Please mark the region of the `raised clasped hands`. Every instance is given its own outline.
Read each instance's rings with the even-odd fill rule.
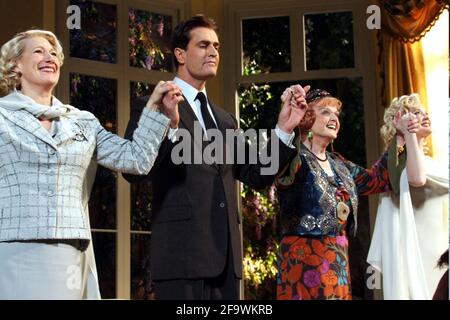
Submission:
[[[420,124],[418,116],[410,112],[406,112],[403,116],[399,110],[396,115],[393,121],[393,123],[398,132],[403,136],[410,134],[414,134],[417,133],[420,128]]]
[[[171,81],[160,81],[156,86],[151,95],[148,101],[146,106],[153,110],[158,110],[160,111],[171,120],[170,127],[173,128],[177,128],[180,119],[178,109],[178,103],[184,100],[181,89],[177,85]]]
[[[310,89],[310,85],[303,87],[297,84],[291,86],[285,90],[281,97],[282,104],[282,108],[279,115],[278,120],[278,127],[282,130],[287,133],[292,133],[295,127],[297,127],[305,114],[308,106],[306,100],[306,95]]]

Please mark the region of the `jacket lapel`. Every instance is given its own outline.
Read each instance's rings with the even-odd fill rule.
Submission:
[[[203,150],[206,145],[206,141],[203,141],[201,136],[194,140],[195,135],[194,123],[196,122],[200,125],[199,121],[194,112],[191,106],[187,101],[186,97],[183,98],[185,99],[182,103],[180,109],[179,107],[180,120],[182,123],[185,129],[186,129],[190,132],[191,136],[191,137],[197,145],[199,147]],[[202,130],[196,134],[202,134]]]
[[[227,154],[226,129],[230,127],[225,121],[225,116],[224,111],[223,111],[217,106],[208,99],[214,118],[216,121],[218,128],[218,129],[221,133],[223,138],[222,155],[223,156],[224,164],[226,164]],[[222,165],[215,164],[216,168],[219,170],[223,169]],[[234,148],[234,143],[233,142],[230,146]]]
[[[181,104],[181,108],[179,108],[180,117],[180,121],[182,122],[184,127],[191,133],[191,137],[194,138],[194,122],[196,121],[200,125],[199,121],[192,109],[191,105],[187,102],[186,98]],[[224,121],[223,123],[223,118],[220,114],[217,106],[216,106],[208,99],[214,118],[216,121],[218,128],[221,132],[225,140],[225,131],[226,127]],[[195,142],[199,148],[200,146],[202,152],[208,144],[208,142],[202,140],[201,145],[198,138]],[[214,163],[210,165],[214,167],[218,170],[220,170],[220,165]],[[203,129],[198,133],[202,133],[201,139],[203,138]],[[223,154],[225,158],[225,142],[224,147]]]
[[[61,121],[59,129],[56,135],[53,139],[54,139],[56,145],[59,146],[69,140],[75,140],[80,141],[87,140],[87,136],[84,127],[79,124],[76,120],[70,119],[67,121]]]
[[[219,112],[221,111],[218,106],[217,106],[208,99],[211,109],[213,113],[214,118],[216,121],[218,128],[221,132],[224,137],[225,137],[226,129],[226,124],[224,121],[223,117]]]
[[[39,122],[35,117],[28,112],[24,111],[15,111],[11,112],[7,111],[4,111],[3,114],[11,121],[16,125],[29,132],[38,138],[51,146],[56,149],[56,144],[50,134]]]

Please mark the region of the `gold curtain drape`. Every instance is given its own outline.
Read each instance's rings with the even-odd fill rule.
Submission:
[[[449,0],[378,0],[381,11],[381,30],[377,33],[378,47],[378,67],[380,72],[381,82],[381,98],[383,111],[379,114],[384,114],[384,108],[388,107],[392,98],[415,92],[419,94],[423,105],[428,110],[424,63],[421,39],[432,27],[444,9],[448,8],[448,4]],[[431,139],[427,142],[431,146]]]
[[[420,40],[432,27],[434,25],[440,14],[448,5],[450,0],[380,0],[382,11],[382,30],[391,35],[391,37],[395,38],[403,42],[413,43]]]

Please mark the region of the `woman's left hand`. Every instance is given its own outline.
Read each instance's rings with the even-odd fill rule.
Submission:
[[[146,107],[154,111],[159,111],[163,105],[163,99],[167,93],[171,93],[170,97],[174,94],[178,95],[182,95],[181,89],[172,81],[159,81],[155,87],[147,102]]]
[[[178,107],[179,103],[184,100],[181,90],[177,85],[173,89],[168,91],[164,96],[162,100],[162,104],[161,111],[171,120],[170,127],[174,129],[178,127],[178,124],[180,119]]]

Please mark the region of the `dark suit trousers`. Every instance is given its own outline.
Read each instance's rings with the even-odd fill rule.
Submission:
[[[199,279],[187,279],[154,281],[154,285],[155,299],[160,300],[239,300],[239,279],[236,278],[233,266],[233,259],[230,241],[230,237],[228,237],[227,258],[223,272],[218,276],[213,278]]]

